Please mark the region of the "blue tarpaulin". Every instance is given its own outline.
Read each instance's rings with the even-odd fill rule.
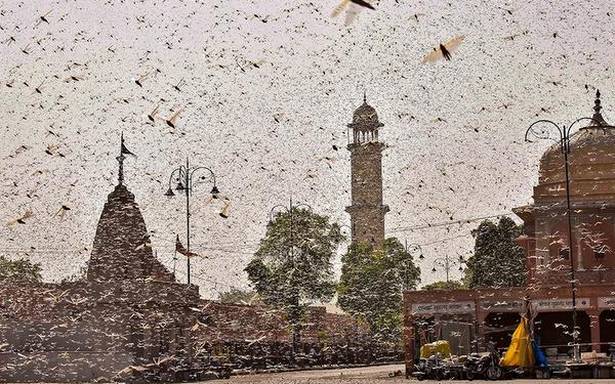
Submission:
[[[548,366],[548,362],[546,356],[542,350],[538,345],[536,342],[532,342],[534,353],[535,362],[536,366],[543,367],[544,367]]]

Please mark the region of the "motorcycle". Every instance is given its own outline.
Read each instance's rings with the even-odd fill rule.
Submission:
[[[426,380],[434,380],[439,381],[448,378],[448,370],[441,360],[438,356],[435,355],[428,358],[421,358],[418,364],[415,365],[415,371],[410,374],[419,381]]]
[[[421,357],[418,364],[415,365],[415,371],[410,374],[420,381],[428,379],[437,381],[444,380],[459,380],[464,379],[464,366],[447,360],[443,360],[439,355],[433,355],[426,359]]]
[[[464,365],[464,372],[467,380],[473,380],[477,378],[484,378],[490,380],[498,380],[502,378],[503,374],[503,370],[499,363],[500,359],[500,355],[499,354],[493,345],[489,345],[489,354],[481,356],[477,354],[473,354],[468,357]]]

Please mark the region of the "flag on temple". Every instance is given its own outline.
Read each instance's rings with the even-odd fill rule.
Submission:
[[[135,156],[136,158],[136,155],[129,150],[127,148],[124,143],[123,134],[122,132],[121,139],[121,154],[125,154]]]
[[[187,257],[190,257],[199,256],[199,255],[193,252],[190,252],[184,247],[179,238],[179,235],[176,235],[176,252],[177,252]]]

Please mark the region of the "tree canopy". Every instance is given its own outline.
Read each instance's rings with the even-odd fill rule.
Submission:
[[[415,289],[420,280],[420,270],[414,263],[413,257],[396,238],[387,238],[384,243],[383,249],[373,249],[370,245],[362,243],[351,245],[346,253],[342,258],[342,273],[338,289],[338,305],[347,312],[363,319],[368,323],[375,334],[392,338],[399,336],[401,321],[402,292],[407,289]]]
[[[517,225],[513,220],[505,216],[500,218],[497,224],[487,220],[483,221],[472,233],[475,238],[474,254],[467,260],[466,276],[465,280],[470,288],[479,288],[490,287],[494,288],[522,286],[526,280],[525,255],[522,248],[514,241],[522,233],[522,227]]]
[[[332,262],[338,247],[343,238],[338,225],[330,222],[328,217],[316,214],[309,210],[294,207],[291,212],[281,212],[268,224],[266,234],[261,240],[257,251],[245,270],[252,285],[261,298],[266,304],[285,309],[294,329],[294,336],[298,338],[299,323],[308,304],[315,301],[329,301],[335,293],[335,285]]]
[[[41,281],[41,268],[39,263],[33,263],[26,259],[10,260],[3,256],[0,256],[0,281],[16,281],[39,282]]]

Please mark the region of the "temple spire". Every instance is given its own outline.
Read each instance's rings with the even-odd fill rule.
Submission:
[[[174,282],[174,276],[157,260],[152,251],[150,239],[146,225],[138,205],[133,194],[123,185],[124,179],[123,169],[124,161],[129,155],[135,156],[125,145],[124,138],[122,133],[119,153],[116,158],[119,164],[119,170],[118,177],[119,183],[109,195],[102,211],[97,227],[87,272],[87,280],[92,281],[134,281],[138,279],[150,279],[168,282]]]
[[[366,99],[366,91],[364,90],[363,100],[364,104],[367,104]]]

